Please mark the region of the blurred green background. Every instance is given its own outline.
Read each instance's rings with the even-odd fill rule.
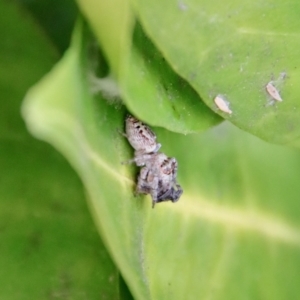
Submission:
[[[41,78],[60,59],[70,42],[71,34],[78,11],[73,1],[10,1],[0,0],[1,17],[0,22],[1,39],[0,46],[0,89],[1,105],[0,130],[1,134],[0,151],[0,214],[0,299],[118,299],[127,294],[128,290],[105,248],[96,229],[87,206],[84,187],[76,174],[64,157],[49,145],[32,137],[28,132],[21,117],[21,104],[27,90]]]
[[[300,154],[298,149],[270,144],[235,127],[231,122],[267,140],[297,144],[297,87],[292,83],[297,81],[297,59],[291,60],[295,67],[283,95],[293,95],[291,102],[284,98],[283,106],[266,107],[263,83],[252,81],[253,71],[245,72],[248,81],[240,75],[220,76],[211,64],[215,59],[214,53],[203,62],[206,67],[199,78],[186,71],[199,57],[187,53],[203,49],[191,40],[198,31],[205,37],[207,25],[222,14],[216,5],[199,18],[201,4],[210,8],[211,1],[174,1],[150,2],[139,0],[126,1],[78,0],[78,6],[74,1],[34,0],[0,0],[0,93],[1,97],[0,138],[0,214],[0,299],[271,299],[297,299],[300,291],[300,187],[299,182]],[[120,164],[134,154],[121,134],[127,110],[152,125],[164,152],[179,161],[178,179],[185,192],[178,203],[161,203],[152,211],[150,196],[133,197],[137,167]],[[223,115],[210,101],[217,88],[228,86],[233,90],[245,83],[260,96],[243,94],[243,102],[233,101],[233,117]],[[123,101],[93,91],[90,75],[104,70],[106,75],[108,66],[122,92]],[[269,0],[247,8],[254,15],[274,7],[278,14],[279,0]],[[102,47],[97,60],[90,56],[91,45],[95,44],[94,34]],[[174,19],[188,11],[195,17],[193,31],[186,31],[192,18]],[[253,65],[257,67],[265,58],[254,52]],[[245,50],[236,38],[238,61]],[[238,20],[253,20],[234,8]],[[236,7],[237,1],[227,1],[223,11]],[[260,104],[267,113],[257,114],[252,108]],[[287,16],[296,8],[289,1],[286,5]],[[281,124],[272,121],[286,120],[289,115],[293,118],[278,130]],[[78,7],[83,12],[86,22],[78,18]],[[231,61],[226,72],[233,75]],[[269,77],[273,65],[265,71]],[[278,26],[274,23],[266,22],[266,26]],[[178,31],[178,40],[171,35]],[[224,117],[230,120],[220,124]]]

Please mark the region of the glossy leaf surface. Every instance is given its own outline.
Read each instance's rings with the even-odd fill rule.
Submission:
[[[298,99],[300,92],[299,80],[300,76],[299,70],[300,59],[298,51],[300,44],[299,36],[300,21],[299,17],[300,3],[293,1],[285,1],[275,0],[245,1],[241,2],[234,0],[219,2],[204,0],[162,0],[149,1],[143,0],[132,0],[136,9],[139,19],[147,33],[175,71],[188,81],[211,109],[242,129],[271,142],[283,144],[299,145],[299,112],[300,108]],[[217,95],[221,95],[230,103],[231,115],[224,113],[215,106],[214,99]],[[271,81],[282,97],[283,102],[273,101],[265,87]]]

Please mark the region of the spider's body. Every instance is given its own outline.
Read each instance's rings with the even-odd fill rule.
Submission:
[[[126,136],[129,142],[135,150],[135,158],[129,162],[135,162],[137,166],[143,166],[138,177],[138,180],[136,189],[136,193],[151,194],[153,206],[157,203],[169,200],[173,202],[178,201],[183,191],[181,187],[176,181],[178,164],[175,158],[168,157],[163,153],[157,152],[161,146],[161,145],[156,142],[156,136],[148,126],[131,116],[126,117]]]

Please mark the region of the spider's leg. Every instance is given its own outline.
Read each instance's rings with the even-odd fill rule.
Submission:
[[[128,135],[119,129],[117,129],[117,132],[121,135],[127,138],[128,140]]]
[[[139,177],[138,175],[138,180],[135,193],[136,195],[139,194],[146,194],[150,193],[150,187],[149,183],[147,179],[149,175],[149,170],[145,167],[143,167],[140,172]]]
[[[158,199],[158,186],[159,178],[156,176],[154,176],[151,186],[151,190],[152,204],[152,208],[154,208],[156,203],[157,203]]]
[[[136,161],[135,157],[134,159],[131,159],[126,161],[122,161],[121,163],[122,165],[135,163]]]

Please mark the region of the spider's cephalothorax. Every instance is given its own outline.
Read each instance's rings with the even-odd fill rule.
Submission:
[[[126,119],[126,135],[128,140],[131,145],[135,150],[136,151],[140,153],[148,153],[157,152],[161,146],[161,145],[156,142],[156,136],[150,128],[146,125],[129,114]]]
[[[138,180],[136,189],[136,193],[150,194],[152,198],[152,208],[157,203],[169,200],[173,202],[178,201],[183,191],[181,187],[176,181],[178,164],[175,158],[168,157],[163,153],[157,152],[161,146],[160,144],[156,142],[156,136],[148,126],[130,115],[126,119],[126,133],[125,135],[131,145],[135,150],[135,157],[129,162],[135,162],[137,166],[143,166],[138,177]]]

